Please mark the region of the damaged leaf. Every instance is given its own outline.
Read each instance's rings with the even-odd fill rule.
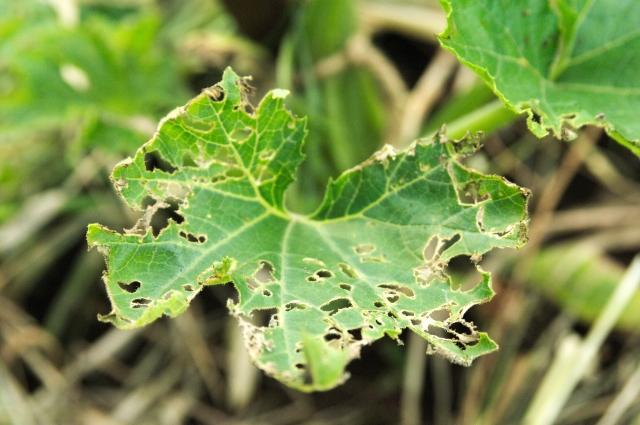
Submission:
[[[232,281],[239,295],[238,302],[228,301],[229,312],[238,318],[252,360],[270,375],[300,390],[327,390],[346,380],[345,365],[359,354],[360,348],[386,335],[396,338],[406,327],[430,341],[429,350],[465,366],[478,356],[496,349],[496,344],[462,317],[471,306],[488,301],[493,295],[489,275],[479,268],[480,282],[470,291],[453,290],[446,269],[447,262],[456,255],[480,256],[494,247],[520,247],[526,239],[526,207],[528,192],[496,176],[484,176],[466,168],[456,161],[479,147],[475,137],[450,142],[441,134],[416,142],[402,153],[387,147],[330,183],[323,203],[313,215],[301,216],[285,210],[282,196],[303,156],[300,150],[306,133],[305,120],[292,117],[283,107],[284,90],[271,91],[254,111],[245,98],[250,90],[246,81],[227,69],[222,81],[165,117],[153,139],[142,147],[134,158],[121,162],[112,173],[114,185],[131,208],[147,212],[134,228],[121,234],[94,223],[88,229],[88,241],[105,255],[109,269],[104,278],[114,310],[102,319],[124,329],[144,325],[163,315],[178,316],[203,287]],[[176,216],[155,236],[151,225],[155,212],[177,203]],[[258,326],[248,319],[259,311],[271,315],[266,326]]]
[[[440,37],[442,45],[455,53],[461,61],[480,75],[506,104],[518,113],[527,111],[529,115],[529,128],[541,138],[550,130],[556,137],[565,139],[573,137],[575,129],[588,124],[601,126],[615,139],[640,156],[640,124],[636,112],[640,107],[640,54],[640,32],[637,25],[640,20],[640,2],[633,0],[605,1],[569,0],[527,0],[512,2],[494,0],[479,2],[475,0],[440,0],[448,16],[448,27]]]

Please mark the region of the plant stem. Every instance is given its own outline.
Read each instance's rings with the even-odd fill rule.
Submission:
[[[574,335],[564,340],[557,355],[537,391],[524,417],[523,424],[528,425],[542,425],[554,423],[575,388],[593,360],[597,352],[617,321],[640,284],[640,253],[634,257],[631,264],[598,318],[584,340],[580,341],[579,337]]]

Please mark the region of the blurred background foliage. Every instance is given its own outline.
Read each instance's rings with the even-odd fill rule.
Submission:
[[[614,329],[607,328],[603,340],[592,345],[593,323],[601,323],[603,309],[640,244],[640,162],[597,130],[585,129],[571,145],[551,138],[535,139],[521,118],[504,108],[491,91],[438,45],[435,36],[445,28],[445,15],[435,0],[0,0],[0,424],[241,424],[451,424],[518,424],[550,405],[566,380],[559,371],[567,354],[589,347],[596,350],[552,422],[566,424],[640,424],[640,297],[636,293]],[[236,323],[226,315],[225,300],[235,294],[230,286],[204,292],[185,315],[133,331],[119,331],[97,321],[96,315],[110,310],[100,278],[105,263],[97,252],[86,252],[86,224],[97,221],[115,229],[130,228],[138,217],[116,196],[108,177],[113,167],[151,137],[160,118],[206,87],[215,84],[228,65],[241,75],[252,75],[258,101],[267,90],[277,87],[292,91],[287,104],[296,115],[308,117],[307,159],[287,196],[288,207],[297,212],[310,212],[319,203],[328,180],[363,161],[386,142],[401,149],[417,137],[427,137],[446,123],[449,137],[459,137],[468,131],[485,131],[485,148],[469,160],[470,167],[502,175],[533,191],[531,241],[523,252],[496,252],[483,260],[483,267],[493,272],[498,295],[492,303],[475,308],[468,314],[503,347],[466,370],[424,353],[424,344],[405,334],[406,348],[387,340],[368,348],[351,367],[352,378],[342,387],[327,393],[301,395],[264,376],[248,363]],[[468,258],[450,264],[463,289],[471,285]],[[171,207],[153,218],[158,229],[177,215]],[[552,392],[540,382],[551,382]]]

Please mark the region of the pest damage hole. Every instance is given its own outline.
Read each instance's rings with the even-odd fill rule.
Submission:
[[[344,283],[340,283],[339,286],[342,290],[343,289],[347,291],[352,291],[352,289],[353,289],[351,285]]]
[[[423,251],[423,256],[425,260],[430,261],[437,260],[436,255],[438,251],[438,247],[440,239],[438,236],[432,236],[429,240]]]
[[[225,92],[220,86],[216,85],[215,86],[209,87],[204,89],[203,92],[211,101],[216,102],[220,102],[224,100],[225,98]]]
[[[129,293],[134,293],[140,288],[141,284],[141,282],[137,281],[133,281],[129,283],[126,283],[119,281],[117,283],[120,288]]]
[[[177,212],[179,209],[179,203],[170,201],[168,207],[158,209],[152,217],[150,225],[151,225],[154,237],[157,237],[160,232],[164,229],[169,226],[170,220],[178,224],[184,223],[184,218]]]
[[[362,332],[360,328],[358,328],[356,329],[348,330],[348,332],[354,340],[359,341],[363,340],[362,339]]]
[[[330,271],[322,269],[323,270],[318,270],[315,274],[317,277],[322,278],[329,278],[333,276],[333,275]]]
[[[147,171],[151,172],[157,170],[171,174],[178,170],[170,162],[163,158],[158,151],[152,151],[146,153],[144,159],[145,167]]]
[[[365,262],[382,262],[382,263],[386,262],[386,255],[384,254],[379,255],[381,256],[375,257],[369,256],[360,258],[360,261],[364,263]]]
[[[148,298],[136,298],[131,301],[131,308],[137,309],[138,308],[145,308],[150,307],[148,306],[152,304],[152,300]]]
[[[285,311],[298,310],[304,310],[308,308],[309,307],[305,304],[297,301],[293,301],[286,304],[285,305]]]
[[[393,283],[388,283],[390,284],[380,284],[376,286],[383,289],[388,289],[394,292],[398,292],[403,294],[410,298],[416,297],[414,291],[410,288],[409,287]]]
[[[192,157],[189,153],[185,153],[182,158],[182,165],[186,167],[198,167],[198,166],[195,162]]]
[[[206,236],[202,235],[197,237],[194,235],[185,231],[181,230],[178,235],[183,238],[188,240],[189,242],[194,243],[202,244],[202,243],[206,242]]]
[[[335,315],[339,310],[347,308],[351,308],[353,305],[349,299],[343,298],[337,298],[327,303],[319,308],[324,311],[329,312],[329,316]]]
[[[230,134],[229,136],[230,138],[238,143],[242,143],[246,141],[251,135],[252,133],[252,129],[247,127],[246,128],[242,128],[233,130]]]
[[[324,336],[325,341],[329,342],[330,341],[339,340],[342,338],[341,335],[334,333],[329,333]]]
[[[443,322],[444,322],[449,319],[450,315],[450,311],[445,309],[440,309],[434,311],[429,314],[429,318],[430,318],[436,321]]]
[[[375,245],[369,244],[361,244],[353,248],[357,255],[366,255],[371,253],[375,251],[376,249]]]
[[[140,205],[142,209],[146,209],[155,205],[157,201],[157,200],[150,196],[145,196],[142,200]]]
[[[254,277],[258,282],[262,283],[266,283],[271,282],[276,280],[273,275],[274,269],[273,265],[266,261],[260,261],[260,266],[258,270],[254,273]]]
[[[387,301],[389,301],[391,303],[395,303],[399,300],[399,296],[395,295],[390,296],[386,297]]]
[[[452,238],[444,240],[442,242],[439,253],[439,257],[441,255],[450,248],[461,239],[461,238],[460,234],[456,233]]]
[[[349,265],[345,263],[338,263],[338,267],[339,266],[342,273],[346,276],[350,278],[357,278],[358,276],[355,270]]]
[[[383,302],[377,301],[373,303],[376,308],[381,308],[385,306]]]
[[[490,199],[490,195],[488,193],[480,194],[480,183],[476,181],[472,181],[462,188],[457,186],[456,189],[460,203],[468,205],[475,205],[480,202]]]
[[[186,284],[182,286],[183,290],[187,292],[193,292],[194,290],[193,286],[189,284]]]
[[[418,319],[412,319],[411,322],[412,325],[415,326],[420,326],[422,324],[422,320]]]
[[[264,289],[266,290],[263,290],[263,295],[268,297],[272,296],[272,293],[268,290]]]
[[[259,326],[278,327],[278,308],[268,308],[266,309],[258,309],[252,310],[250,314],[255,316],[255,322]]]
[[[245,176],[244,172],[241,169],[237,168],[231,168],[225,172],[225,176],[229,178],[241,178]]]

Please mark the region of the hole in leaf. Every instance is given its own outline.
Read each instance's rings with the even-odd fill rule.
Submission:
[[[449,319],[450,313],[450,311],[445,309],[440,309],[432,312],[429,315],[430,318],[436,321],[443,322]]]
[[[298,310],[304,310],[308,308],[309,307],[305,304],[301,302],[295,301],[291,302],[290,302],[285,305],[285,311]]]
[[[195,162],[192,157],[189,153],[185,153],[182,158],[182,165],[186,167],[198,167],[198,166]]]
[[[296,363],[294,366],[295,368],[300,370],[304,370],[305,368],[304,364],[300,363]]]
[[[272,296],[272,293],[268,290],[264,289],[266,290],[263,290],[263,295],[268,297]]]
[[[204,235],[202,235],[198,237],[198,242],[202,244],[206,242],[207,240],[206,236]]]
[[[186,284],[182,286],[183,290],[187,292],[193,292],[194,290],[193,286],[190,284]]]
[[[199,243],[198,239],[192,234],[181,230],[178,235],[192,243]]]
[[[346,276],[350,278],[357,278],[358,276],[355,270],[349,265],[345,263],[338,263],[339,266],[342,273]]]
[[[313,258],[303,258],[303,261],[306,262],[317,264],[321,266],[325,266],[325,264],[320,260]]]
[[[438,258],[435,257],[438,251],[438,247],[440,239],[439,237],[434,235],[429,240],[423,251],[423,256],[425,260],[429,261],[433,261]]]
[[[382,254],[381,255],[377,257],[373,257],[369,256],[370,257],[364,257],[360,258],[360,261],[364,263],[365,262],[386,262],[386,255]]]
[[[251,314],[255,316],[255,321],[259,326],[278,327],[278,308],[269,308],[267,309],[260,309],[252,310]]]
[[[375,319],[375,323],[380,326],[384,325],[383,324],[383,322],[379,319]]]
[[[151,225],[154,237],[157,237],[162,230],[169,226],[170,220],[178,224],[184,223],[184,218],[177,212],[179,209],[179,204],[174,201],[170,201],[168,207],[158,209],[152,217],[150,225]]]
[[[253,290],[257,289],[260,285],[254,278],[249,278],[245,276],[247,285],[249,288],[249,289]]]
[[[319,270],[314,274],[319,278],[329,278],[333,276],[333,275],[329,270],[321,269],[323,270]]]
[[[216,102],[220,102],[224,100],[225,98],[225,93],[223,89],[218,85],[214,85],[214,86],[206,88],[203,91],[211,101]]]
[[[442,245],[440,247],[438,257],[440,256],[451,247],[461,239],[461,238],[460,234],[455,234],[452,238],[448,239],[442,241]]]
[[[371,253],[375,251],[376,249],[375,245],[369,244],[361,244],[353,248],[357,255],[366,255]]]
[[[233,165],[236,163],[234,157],[230,153],[229,149],[227,147],[223,146],[219,146],[216,150],[215,154],[213,158],[216,161],[220,163],[229,165]]]
[[[207,133],[212,131],[215,127],[215,123],[211,120],[207,121],[203,121],[199,119],[195,116],[188,113],[181,116],[183,123],[185,127],[194,131],[202,133]]]
[[[407,317],[413,317],[415,315],[414,312],[404,310],[404,311],[401,312],[401,314]]]
[[[171,174],[178,170],[170,162],[163,158],[158,151],[152,151],[146,153],[144,159],[145,167],[147,171],[151,172],[157,170]]]
[[[390,284],[382,284],[376,285],[380,288],[387,289],[389,289],[395,292],[399,292],[407,296],[408,297],[413,298],[415,295],[414,291],[410,288],[406,286],[393,283],[388,283]]]
[[[238,143],[242,143],[246,141],[251,135],[252,133],[252,129],[247,127],[246,128],[242,128],[233,130],[230,134],[229,136],[230,138]]]
[[[458,334],[465,335],[472,335],[473,333],[471,329],[466,325],[460,322],[453,322],[449,327],[451,330]]]
[[[351,285],[344,283],[340,283],[339,286],[340,288],[348,291],[352,291],[353,287]]]
[[[231,168],[225,172],[226,177],[233,178],[241,178],[245,176],[244,172],[241,169],[237,168]]]
[[[274,269],[273,265],[266,261],[260,261],[260,266],[258,270],[254,273],[254,277],[258,282],[262,283],[266,283],[271,282],[276,280],[273,275]]]
[[[395,295],[391,295],[391,296],[386,297],[387,301],[389,301],[391,303],[395,303],[399,300],[399,296]]]
[[[146,209],[155,205],[157,201],[157,200],[150,196],[146,196],[142,199],[141,203],[141,207],[142,209]]]
[[[420,326],[422,324],[422,320],[418,319],[412,319],[411,322],[412,325],[415,326]]]
[[[120,281],[118,281],[118,286],[125,291],[129,293],[134,293],[140,288],[141,284],[141,282],[137,281],[133,281],[129,283],[125,283]]]
[[[216,183],[222,182],[226,180],[227,180],[227,178],[226,176],[222,174],[218,174],[218,175],[213,176],[211,180],[211,183],[215,184]]]
[[[345,298],[337,298],[327,303],[320,307],[321,310],[329,312],[329,316],[336,314],[340,310],[346,308],[351,308],[353,305],[349,299]]]
[[[341,335],[340,334],[332,333],[327,333],[324,337],[325,341],[329,342],[330,341],[339,340],[341,339]]]
[[[148,298],[136,298],[131,301],[131,308],[137,309],[138,308],[147,308],[152,304],[152,300]]]
[[[319,280],[315,277],[313,276],[309,276],[305,279],[308,281],[312,282],[316,282]]]
[[[275,156],[275,150],[269,149],[261,152],[260,151],[259,158],[259,159],[263,161],[267,161],[272,160]]]
[[[382,308],[386,305],[384,303],[380,301],[376,301],[375,303],[374,301],[374,306],[378,308]]]
[[[476,181],[470,181],[466,186],[462,187],[456,187],[457,192],[459,200],[461,204],[473,205],[491,198],[488,193],[484,193],[481,197],[480,193],[480,182]]]
[[[357,341],[361,341],[362,339],[362,332],[360,328],[355,329],[349,330],[348,329],[348,333],[352,336],[353,339]]]

